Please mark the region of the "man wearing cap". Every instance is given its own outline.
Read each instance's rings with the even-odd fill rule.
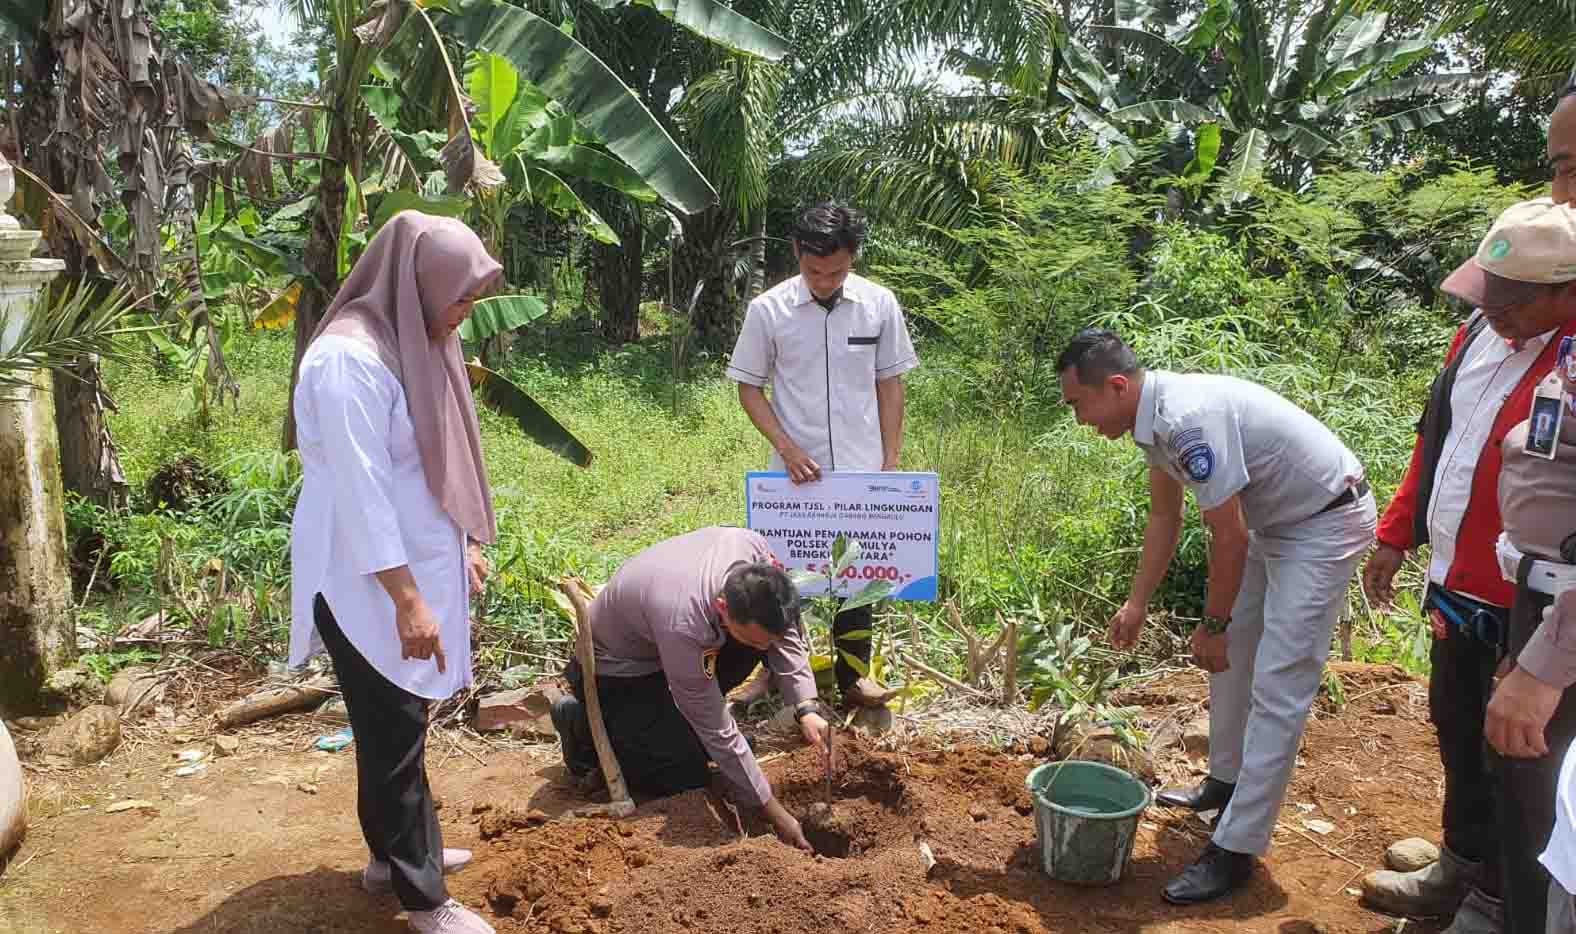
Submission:
[[[708,785],[708,762],[715,762],[735,802],[761,808],[783,842],[809,850],[798,821],[781,806],[728,709],[724,696],[763,662],[794,711],[806,742],[824,749],[829,727],[819,708],[794,584],[774,561],[766,540],[751,530],[715,526],[659,542],[625,562],[591,604],[591,614],[598,694],[605,726],[622,773],[633,791],[664,796]],[[574,693],[556,703],[551,712],[570,774],[580,780],[598,767],[584,700],[586,687],[577,661],[565,671]]]
[[[1211,536],[1204,620],[1191,635],[1194,661],[1210,673],[1210,774],[1199,786],[1161,791],[1158,803],[1200,811],[1223,809],[1210,842],[1192,865],[1166,885],[1162,895],[1172,904],[1193,904],[1224,896],[1249,881],[1256,856],[1267,851],[1292,773],[1306,718],[1318,691],[1333,632],[1356,566],[1373,539],[1376,509],[1359,461],[1326,426],[1287,400],[1263,387],[1231,377],[1144,371],[1130,348],[1111,331],[1090,328],[1076,335],[1057,363],[1062,390],[1078,421],[1115,440],[1129,431],[1150,465],[1151,510],[1131,594],[1111,622],[1111,642],[1119,649],[1134,645],[1146,620],[1147,607],[1178,545],[1185,489],[1192,489]]]
[[[1455,335],[1443,370],[1431,387],[1408,471],[1379,524],[1378,543],[1363,572],[1363,585],[1371,601],[1385,607],[1393,598],[1393,579],[1408,549],[1432,545],[1425,602],[1436,636],[1431,649],[1430,712],[1437,733],[1445,776],[1444,839],[1439,862],[1413,873],[1377,872],[1363,880],[1364,900],[1376,908],[1406,915],[1455,915],[1450,934],[1485,934],[1503,929],[1503,853],[1492,775],[1484,753],[1484,728],[1495,671],[1506,636],[1514,588],[1502,578],[1494,546],[1502,527],[1497,495],[1506,434],[1527,416],[1535,388],[1554,366],[1559,339],[1576,331],[1576,305],[1566,284],[1576,278],[1576,231],[1570,210],[1541,199],[1512,206],[1500,215],[1474,255],[1450,275],[1440,288],[1478,309]]]
[[[740,403],[757,429],[774,447],[770,469],[785,471],[795,484],[821,479],[823,472],[892,471],[898,468],[903,438],[904,374],[919,365],[898,301],[890,291],[852,272],[867,232],[863,214],[831,201],[807,207],[797,219],[791,241],[801,272],[751,301],[726,374],[738,384]],[[868,672],[871,649],[872,608],[867,606],[836,614],[832,625],[836,681],[845,701],[868,707],[881,706],[896,692],[885,690],[846,659],[851,656]],[[766,683],[758,680],[741,699],[750,701],[765,693]],[[770,400],[762,389],[771,386]]]

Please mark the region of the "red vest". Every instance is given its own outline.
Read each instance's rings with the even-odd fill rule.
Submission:
[[[1446,575],[1444,588],[1499,606],[1511,606],[1516,587],[1502,578],[1494,548],[1502,527],[1497,491],[1502,459],[1499,444],[1507,433],[1527,417],[1535,387],[1553,368],[1561,337],[1576,334],[1576,320],[1556,331],[1498,411],[1487,441],[1475,460],[1470,493],[1458,533],[1455,553]],[[1380,542],[1406,552],[1415,545],[1414,523],[1420,510],[1427,510],[1429,504],[1418,500],[1422,476],[1434,477],[1438,460],[1425,458],[1426,439],[1420,434],[1407,471],[1378,525],[1377,537]],[[1446,365],[1460,352],[1466,329],[1459,328],[1446,356]],[[1500,340],[1491,330],[1477,339]],[[1470,413],[1451,413],[1464,419]]]

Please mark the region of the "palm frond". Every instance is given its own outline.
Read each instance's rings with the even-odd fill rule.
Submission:
[[[53,293],[47,289],[37,297],[31,309],[21,312],[14,307],[0,307],[0,387],[12,388],[29,384],[38,370],[66,368],[85,355],[118,356],[117,338],[151,329],[132,325],[128,319],[136,308],[130,288],[121,284],[106,292],[93,283],[79,279]]]

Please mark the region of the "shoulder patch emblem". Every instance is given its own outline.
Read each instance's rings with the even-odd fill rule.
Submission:
[[[701,665],[704,675],[709,679],[715,679],[716,675],[716,667],[720,649],[711,649],[702,653],[701,660]]]
[[[1179,459],[1182,469],[1194,483],[1206,483],[1211,476],[1215,465],[1215,459],[1211,446],[1200,439],[1182,450]]]

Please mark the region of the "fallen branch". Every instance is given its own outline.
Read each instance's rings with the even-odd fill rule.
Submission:
[[[270,689],[252,695],[226,708],[218,714],[218,725],[222,728],[229,728],[288,713],[313,710],[336,692],[334,679],[326,676],[319,676],[303,684]]]
[[[990,695],[959,680],[934,669],[929,666],[901,654],[893,653],[900,664],[914,669],[945,685],[964,691],[974,696],[989,699]]]
[[[1362,864],[1331,848],[1304,832],[1281,821],[1277,826],[1293,832],[1329,855],[1355,866],[1360,870],[1365,868]]]

